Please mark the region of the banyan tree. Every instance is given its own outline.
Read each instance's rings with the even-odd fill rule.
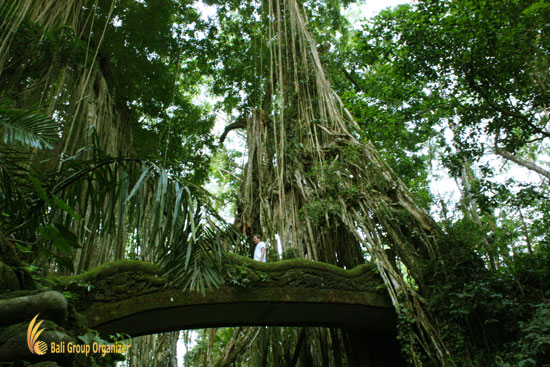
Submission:
[[[284,251],[290,249],[306,258],[350,268],[366,260],[364,255],[376,264],[397,311],[404,318],[415,321],[407,337],[412,345],[421,346],[431,359],[445,365],[451,358],[449,350],[439,332],[442,320],[426,311],[426,299],[434,295],[435,290],[429,287],[433,274],[426,271],[425,262],[442,262],[440,269],[444,271],[445,235],[428,213],[418,205],[408,189],[381,158],[371,142],[362,140],[356,123],[333,90],[323,68],[314,38],[309,30],[302,6],[295,0],[277,0],[264,3],[263,8],[269,20],[269,74],[262,103],[254,109],[246,120],[246,136],[248,157],[238,210],[237,228],[249,233],[260,232],[271,239],[273,244],[280,243]],[[410,355],[417,365],[421,365],[418,351],[410,350]]]

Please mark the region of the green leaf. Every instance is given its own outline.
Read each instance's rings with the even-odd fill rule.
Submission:
[[[60,236],[59,236],[54,239],[53,244],[55,247],[68,254],[72,254],[72,251],[71,246],[66,239]]]
[[[54,227],[58,230],[60,236],[62,236],[72,248],[80,248],[82,247],[79,243],[77,236],[65,226],[63,224],[59,223],[53,223]]]
[[[73,218],[79,220],[83,218],[79,215],[79,214],[75,212],[73,208],[58,197],[56,195],[52,194],[52,196],[57,206],[61,209],[67,212]]]
[[[69,243],[53,225],[49,223],[49,225],[43,227],[39,227],[39,231],[46,240],[52,240],[54,247],[68,254],[72,254],[71,246]]]
[[[31,147],[41,149],[43,148],[54,149],[50,142],[58,138],[57,133],[57,123],[49,117],[32,111],[17,109],[10,109],[0,108],[0,128],[4,130],[4,144],[12,144],[18,142]]]
[[[38,230],[39,232],[44,238],[48,240],[52,240],[57,236],[59,235],[57,230],[51,225],[46,225],[48,226],[39,227]]]
[[[72,272],[74,272],[74,268],[72,260],[70,258],[63,256],[56,256],[55,258],[57,263],[61,269],[66,269]]]
[[[36,192],[41,199],[48,205],[50,205],[50,201],[45,190],[43,188],[41,184],[39,179],[35,177],[29,175],[28,177],[29,179],[33,184]]]
[[[15,248],[19,251],[23,253],[31,253],[32,251],[27,247],[21,245],[16,242],[13,243],[13,244]]]
[[[128,200],[132,199],[136,192],[140,189],[143,182],[146,178],[150,175],[149,172],[152,167],[153,166],[148,166],[143,172],[138,181],[134,186],[132,190],[128,196],[126,200]]]

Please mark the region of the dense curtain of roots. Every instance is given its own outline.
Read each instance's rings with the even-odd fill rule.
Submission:
[[[55,148],[55,154],[47,154],[50,159],[47,163],[39,163],[45,158],[40,152],[34,156],[37,164],[46,164],[45,170],[63,169],[62,158],[75,155],[81,148],[95,145],[102,153],[114,157],[127,157],[131,155],[131,117],[127,108],[116,100],[98,60],[99,52],[106,30],[110,23],[116,1],[106,2],[105,19],[96,15],[98,0],[78,0],[70,1],[48,0],[12,0],[0,3],[0,92],[10,108],[37,109],[55,118],[60,124],[60,139]],[[100,189],[92,179],[83,182],[64,199],[74,205],[74,209],[84,217],[81,221],[71,221],[71,230],[77,233],[83,248],[73,252],[75,274],[101,264],[126,257],[128,235],[125,222],[131,214],[109,195],[98,197],[91,193]],[[130,366],[148,364],[153,357],[159,360],[175,360],[175,347],[178,337],[178,332],[150,336],[138,339],[129,356]],[[48,33],[56,32],[64,28],[75,35],[74,41],[86,48],[78,60],[68,61],[55,49],[47,62],[38,66],[31,62],[37,58],[36,53]],[[140,191],[142,216],[149,217],[154,204],[153,185],[147,185]],[[127,178],[115,166],[109,179],[116,184]],[[111,213],[111,217],[102,222],[98,220],[100,213]],[[67,213],[58,213],[58,221],[66,222]],[[78,158],[91,159],[90,152],[83,151]],[[98,29],[101,31],[92,42],[92,32]],[[34,38],[26,38],[33,31],[41,32]],[[81,197],[75,205],[74,197]],[[141,248],[143,253],[151,251]],[[30,43],[21,47],[25,41]],[[146,245],[153,242],[145,240]],[[106,228],[105,223],[112,225]]]
[[[83,9],[97,9],[97,0],[81,0],[68,3],[54,0],[22,0],[6,2],[0,9],[0,70],[2,78],[1,92],[11,100],[14,108],[38,108],[57,118],[62,124],[62,140],[57,148],[58,152],[67,155],[73,155],[81,146],[89,145],[94,137],[100,138],[99,146],[105,153],[115,156],[127,156],[129,147],[130,125],[124,122],[126,111],[115,108],[115,102],[102,71],[97,62],[98,54],[107,27],[110,23],[115,1],[110,4],[104,24],[94,26],[95,10],[85,13]],[[60,32],[64,29],[74,33],[75,40],[87,41],[81,60],[66,61],[58,50],[48,50],[52,54],[44,65],[39,65],[39,70],[30,70],[38,65],[32,65],[32,59],[47,35],[52,32]],[[30,40],[23,55],[20,49],[12,50],[17,37]],[[91,34],[95,26],[104,32],[97,36],[96,44],[91,44]],[[43,33],[33,38],[33,32]],[[59,44],[60,49],[65,45]]]
[[[111,2],[108,9],[104,9],[107,15],[103,20],[104,24],[96,24],[101,18],[96,16],[98,0],[81,0],[68,2],[55,0],[18,0],[4,2],[0,8],[0,92],[10,108],[38,109],[57,119],[60,124],[60,138],[49,161],[44,162],[41,154],[34,155],[36,164],[45,165],[46,170],[62,169],[62,158],[72,156],[84,147],[95,145],[105,154],[117,157],[128,157],[131,153],[131,127],[126,108],[116,103],[98,61],[98,54],[116,2]],[[107,261],[124,257],[125,251],[124,232],[117,234],[85,230],[83,228],[93,228],[94,213],[87,212],[86,193],[94,189],[93,183],[84,182],[81,189],[82,202],[75,209],[83,214],[84,220],[73,224],[73,232],[82,234],[81,242],[87,246],[75,252],[75,271],[79,272]],[[75,44],[84,47],[78,60],[66,60],[59,49],[45,50],[44,62],[36,65],[37,54],[51,32],[65,32],[73,37]],[[92,33],[95,28],[103,31],[92,43]],[[92,158],[89,153],[84,152],[79,158]],[[105,197],[105,208],[110,198]],[[60,48],[69,46],[59,43]]]
[[[331,88],[320,61],[315,42],[307,29],[304,13],[296,0],[271,0],[269,4],[269,44],[271,71],[267,99],[269,103],[256,110],[248,120],[247,131],[249,157],[242,192],[241,212],[237,222],[250,231],[260,232],[273,242],[277,236],[284,249],[294,248],[303,257],[350,267],[362,261],[362,247],[377,265],[398,313],[404,312],[407,318],[416,320],[416,325],[409,335],[411,345],[420,344],[432,360],[438,360],[444,365],[449,358],[449,352],[437,331],[438,321],[426,313],[423,296],[430,292],[425,285],[427,278],[416,259],[439,260],[438,249],[442,234],[436,223],[424,210],[418,207],[409,191],[388,165],[382,161],[371,143],[361,141],[356,133],[357,125],[338,97]],[[402,272],[404,267],[416,284],[414,288],[406,281]],[[422,364],[414,349],[411,354],[417,365]],[[396,254],[399,266],[395,260],[388,253]]]

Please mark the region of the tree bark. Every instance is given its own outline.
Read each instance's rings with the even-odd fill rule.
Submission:
[[[217,367],[229,366],[236,362],[237,357],[243,353],[246,348],[250,345],[256,336],[257,328],[253,327],[243,328],[239,327],[235,329],[235,330],[230,341],[226,347],[222,358],[211,364]],[[245,334],[241,334],[242,331]]]
[[[295,367],[299,357],[301,349],[302,349],[305,337],[305,327],[303,327],[300,332],[298,339],[292,358],[289,362],[288,367]]]
[[[511,153],[501,148],[495,146],[494,152],[502,157],[511,161],[521,166],[537,173],[545,177],[550,181],[550,171],[547,170],[537,165],[533,162],[527,160],[520,157],[518,157]]]

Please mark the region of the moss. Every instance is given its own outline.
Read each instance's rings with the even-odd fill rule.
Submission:
[[[188,304],[202,303],[209,299],[219,302],[228,296],[230,300],[243,298],[248,299],[256,292],[260,295],[256,302],[271,298],[277,300],[281,297],[303,297],[307,295],[308,299],[338,296],[351,299],[364,299],[369,293],[373,297],[385,297],[386,291],[380,287],[382,283],[372,264],[365,264],[350,270],[345,270],[329,264],[301,259],[293,259],[270,263],[261,263],[245,257],[231,254],[223,266],[225,283],[221,288],[208,290],[206,298],[192,292],[187,292],[180,286],[169,286],[157,265],[145,262],[128,260],[105,264],[80,275],[59,277],[52,279],[59,287],[63,287],[78,296],[74,304],[76,310],[84,313],[86,317],[99,317],[96,312],[100,308],[101,313],[120,314],[121,302],[131,304],[131,308],[144,306],[141,302],[152,304],[162,303],[159,298],[168,292],[174,300],[182,298],[179,302]],[[132,304],[131,299],[138,301],[138,305]],[[171,301],[163,306],[165,307],[173,305]]]
[[[14,271],[11,267],[0,261],[0,293],[19,290],[19,282],[17,277]]]
[[[36,285],[35,282],[32,277],[31,273],[24,267],[14,267],[13,269],[19,281],[20,287],[20,289],[27,290],[31,290],[36,289]]]
[[[357,278],[369,272],[376,272],[376,267],[371,264],[364,264],[349,270],[343,269],[333,265],[325,263],[302,259],[294,259],[286,260],[270,263],[262,263],[249,258],[233,254],[229,254],[230,264],[243,265],[249,268],[260,272],[271,273],[282,272],[301,269],[306,270],[313,270],[325,272],[349,279]],[[141,272],[147,274],[156,274],[161,275],[161,271],[159,266],[152,263],[135,260],[121,260],[113,262],[107,263],[81,274],[73,276],[50,276],[48,279],[58,286],[62,287],[72,283],[95,283],[116,274],[128,272]]]
[[[230,254],[229,258],[237,263],[244,264],[249,267],[256,270],[269,273],[274,272],[282,272],[290,270],[305,269],[317,270],[329,273],[350,279],[358,277],[368,272],[376,272],[377,270],[373,264],[363,264],[349,270],[344,269],[327,263],[319,262],[303,259],[294,259],[284,260],[272,263],[263,263],[240,255]]]
[[[119,273],[128,272],[141,272],[149,274],[154,274],[159,273],[160,269],[157,264],[136,260],[119,260],[103,264],[84,273],[73,276],[51,276],[47,278],[53,282],[53,283],[61,286],[79,282],[85,283],[94,282],[111,276]]]
[[[0,299],[8,299],[33,295],[47,291],[47,289],[38,290],[34,289],[36,290],[21,290],[3,294],[0,295]]]
[[[295,259],[270,263],[261,263],[245,257],[230,255],[222,266],[224,273],[225,283],[216,289],[209,289],[203,294],[187,290],[180,286],[169,285],[157,265],[136,261],[120,261],[102,266],[75,277],[60,277],[59,284],[64,284],[69,291],[78,293],[78,299],[74,304],[75,309],[86,317],[89,326],[94,327],[116,319],[152,310],[159,310],[190,305],[236,303],[264,302],[312,303],[310,302],[365,305],[386,308],[391,307],[386,290],[380,287],[382,283],[372,264],[365,264],[350,270],[346,270],[328,264],[300,259]]]
[[[75,309],[74,305],[69,305],[68,320],[68,325],[71,325],[71,329],[74,334],[79,335],[85,334],[88,330],[88,322],[86,318]]]

